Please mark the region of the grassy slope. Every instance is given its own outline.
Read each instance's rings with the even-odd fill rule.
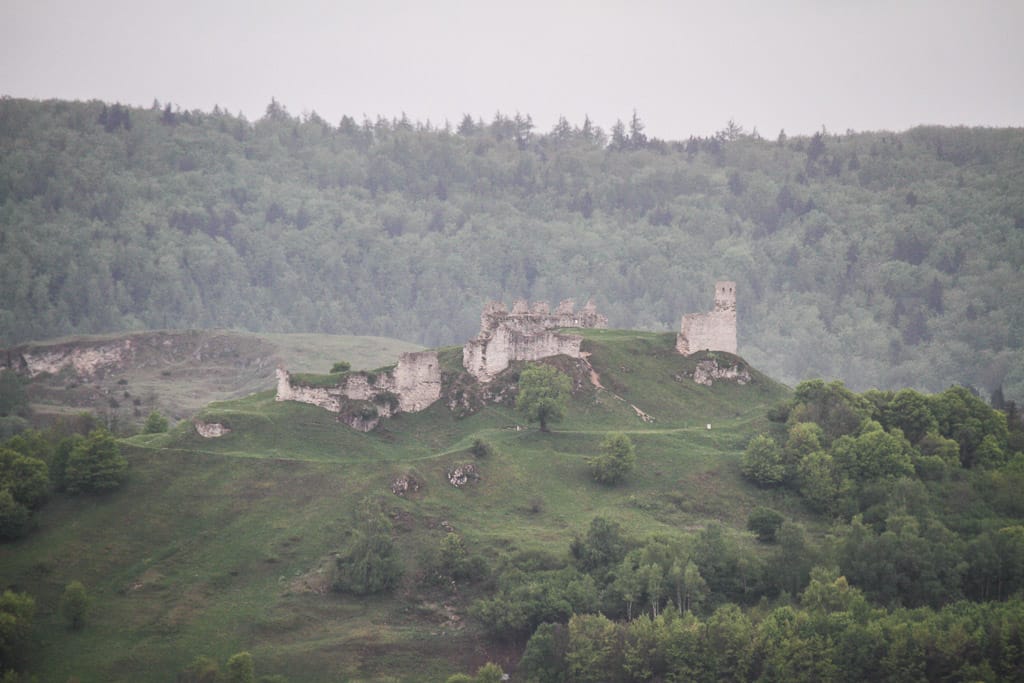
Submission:
[[[125,489],[105,499],[55,499],[39,515],[41,528],[25,541],[0,547],[0,579],[38,595],[40,649],[34,658],[41,679],[163,681],[201,653],[223,660],[241,649],[251,650],[262,673],[286,673],[292,681],[353,680],[439,680],[493,658],[507,664],[513,649],[484,640],[471,620],[457,619],[472,600],[474,588],[460,586],[457,592],[424,589],[415,582],[418,556],[441,539],[445,521],[465,536],[468,545],[490,558],[537,548],[565,557],[570,540],[597,514],[618,520],[634,535],[689,533],[717,518],[741,534],[749,509],[766,503],[797,517],[803,514],[795,501],[751,488],[738,475],[738,454],[749,437],[763,428],[764,409],[785,395],[785,389],[754,372],[755,382],[743,387],[722,382],[706,388],[681,377],[695,362],[672,353],[672,335],[588,330],[585,345],[607,391],[584,387],[574,398],[565,420],[550,434],[514,429],[522,420],[507,407],[495,406],[458,421],[440,402],[421,414],[400,416],[369,435],[351,431],[314,406],[276,403],[270,391],[206,407],[203,416],[228,421],[235,431],[222,439],[203,440],[183,425],[169,435],[131,439],[132,476]],[[355,503],[367,494],[381,496],[390,510],[407,574],[395,595],[367,599],[297,590],[303,579],[316,580],[344,539]],[[607,430],[628,431],[638,447],[638,469],[626,484],[609,490],[592,483],[585,464]],[[84,581],[96,598],[92,619],[82,632],[67,632],[54,612],[62,585],[75,577]],[[496,456],[479,462],[482,480],[462,490],[445,481],[446,467],[473,459],[465,450],[477,435],[497,446]],[[414,473],[425,488],[407,499],[391,495],[389,483],[401,473]],[[650,425],[638,419],[629,403],[656,417]]]

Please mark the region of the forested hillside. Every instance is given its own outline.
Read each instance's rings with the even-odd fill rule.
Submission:
[[[475,333],[484,300],[594,298],[616,328],[676,329],[680,314],[708,309],[715,278],[738,282],[740,353],[758,368],[789,382],[811,376],[840,377],[855,389],[913,386],[934,391],[960,382],[1024,401],[1024,130],[926,127],[899,133],[852,133],[764,139],[731,123],[713,138],[666,142],[647,137],[637,116],[605,133],[588,121],[536,131],[527,115],[438,126],[402,120],[325,121],[315,114],[293,116],[274,101],[256,123],[221,111],[189,112],[156,103],[148,110],[101,103],[37,102],[7,98],[0,105],[0,343],[120,329],[221,326],[263,331],[304,331],[385,335],[429,345],[460,343]]]

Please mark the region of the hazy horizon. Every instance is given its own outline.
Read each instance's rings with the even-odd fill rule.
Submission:
[[[833,4],[791,1],[780,5],[657,2],[623,3],[518,3],[514,12],[480,3],[442,2],[425,5],[403,1],[370,4],[309,2],[291,4],[189,1],[139,11],[136,5],[120,0],[104,4],[104,12],[64,0],[36,2],[13,0],[0,6],[0,94],[33,99],[102,100],[146,107],[156,100],[189,109],[212,110],[215,105],[256,121],[273,97],[295,116],[315,112],[336,126],[342,116],[396,118],[404,114],[415,121],[457,125],[465,113],[489,122],[495,113],[531,115],[538,131],[547,132],[561,115],[577,126],[587,117],[606,130],[637,111],[651,135],[671,140],[713,134],[731,120],[770,139],[784,128],[789,135],[828,131],[902,130],[924,124],[1013,127],[1024,125],[1024,43],[1014,35],[1024,21],[1024,4],[924,2]]]

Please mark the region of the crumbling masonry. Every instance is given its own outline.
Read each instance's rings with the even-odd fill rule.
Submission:
[[[364,372],[353,372],[339,378],[339,385],[335,387],[314,387],[294,384],[288,372],[282,368],[277,369],[277,401],[294,401],[312,404],[333,412],[341,413],[345,401],[366,401],[375,405],[373,414],[344,416],[347,424],[362,431],[368,431],[374,428],[382,417],[388,417],[399,412],[417,412],[425,409],[439,399],[441,394],[441,369],[436,351],[402,353],[396,366],[391,371],[375,374]],[[390,394],[397,398],[396,402],[379,399]]]
[[[727,281],[718,281],[715,286],[714,310],[707,313],[683,315],[681,323],[681,329],[677,337],[676,349],[683,355],[689,355],[704,350],[720,351],[737,354],[737,326],[735,282]]]
[[[509,311],[502,302],[490,302],[483,308],[480,332],[463,346],[463,367],[480,383],[488,383],[515,361],[533,361],[559,355],[581,358],[582,336],[558,331],[565,328],[607,328],[607,317],[598,313],[592,301],[577,312],[572,299],[561,302],[552,313],[547,302],[516,301]],[[441,397],[442,383],[440,366],[436,351],[403,354],[393,370],[375,375],[364,372],[354,372],[341,377],[337,387],[314,387],[293,383],[287,371],[278,368],[277,399],[310,403],[334,412],[350,426],[365,431],[373,429],[381,419],[399,412],[417,412],[428,407]],[[715,284],[714,310],[706,313],[683,315],[676,345],[677,351],[685,356],[705,350],[737,353],[737,323],[735,282],[721,281]],[[712,379],[731,379],[743,384],[750,378],[717,373],[713,377],[702,369],[702,374],[694,374],[694,381],[709,385]],[[350,410],[353,401],[373,404],[354,412]]]
[[[591,301],[580,311],[574,312],[574,300],[568,299],[562,301],[552,314],[547,302],[535,302],[532,307],[525,301],[517,301],[509,312],[502,302],[488,302],[481,316],[481,328],[476,338],[469,341],[463,347],[463,367],[480,382],[488,382],[508,367],[512,361],[531,361],[558,355],[580,358],[581,336],[557,333],[560,328],[607,328],[607,316],[597,313],[595,304]]]

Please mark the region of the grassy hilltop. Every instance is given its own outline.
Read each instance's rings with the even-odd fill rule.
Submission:
[[[165,435],[136,436],[123,443],[131,464],[131,477],[121,491],[104,498],[56,498],[38,513],[39,529],[21,542],[0,546],[0,580],[37,596],[39,649],[32,657],[40,679],[166,681],[200,654],[222,661],[239,650],[252,651],[260,674],[284,673],[291,681],[354,680],[439,680],[491,660],[512,664],[518,645],[489,641],[467,611],[480,586],[437,587],[423,584],[421,560],[451,528],[492,564],[532,551],[564,562],[570,542],[598,515],[620,522],[630,535],[685,535],[714,519],[724,521],[743,543],[753,543],[744,528],[749,510],[763,503],[802,518],[801,507],[783,494],[760,491],[739,478],[739,454],[751,436],[766,428],[765,409],[789,395],[785,388],[752,369],[752,382],[744,386],[722,381],[705,388],[686,376],[697,362],[674,353],[672,335],[593,329],[582,334],[603,390],[579,381],[565,418],[549,435],[527,426],[510,405],[493,405],[460,419],[441,401],[420,414],[399,415],[367,435],[347,428],[326,411],[309,405],[276,402],[271,390],[206,406],[199,416],[231,425],[232,433],[219,439],[202,439],[186,421]],[[368,495],[383,501],[405,571],[401,584],[390,594],[362,597],[336,593],[328,588],[332,558],[350,532],[355,506]],[[637,468],[624,484],[609,489],[593,482],[586,463],[608,431],[626,431],[637,446]],[[95,600],[87,627],[69,632],[55,610],[62,587],[74,578],[85,582]],[[459,489],[445,479],[450,466],[474,462],[481,479]],[[391,493],[393,480],[411,474],[421,488],[402,497]],[[495,447],[495,454],[476,461],[468,449],[479,436]],[[656,419],[641,421],[632,405]],[[454,361],[454,348],[441,356]]]

